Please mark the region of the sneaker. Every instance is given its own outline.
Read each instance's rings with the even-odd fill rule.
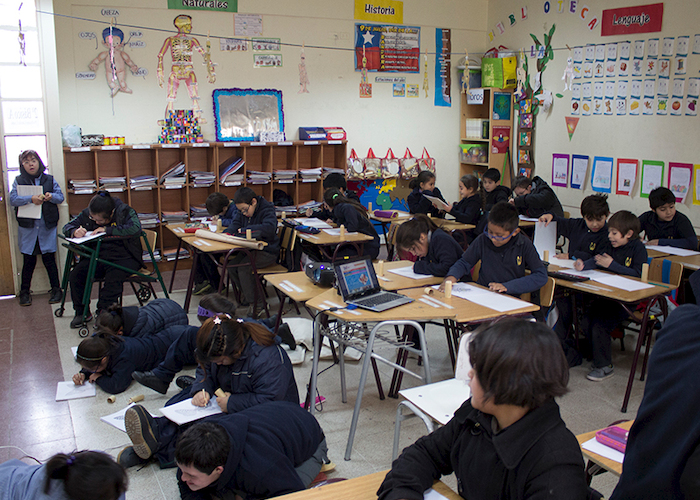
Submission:
[[[256,311],[253,310],[255,309],[254,305],[249,305],[244,315],[244,317],[253,319],[257,319],[261,317],[263,315],[264,311],[263,309],[259,309]]]
[[[88,316],[85,318],[85,322],[83,322],[83,317],[81,313],[77,313],[74,317],[70,324],[70,328],[76,329],[81,327],[86,323],[92,320],[93,318],[92,314],[88,312]]]
[[[193,291],[193,295],[202,295],[210,292],[214,289],[213,288],[209,282],[210,281],[205,281],[203,282],[195,285],[195,287]]]
[[[136,405],[127,409],[125,416],[125,426],[127,434],[132,441],[134,453],[143,459],[149,459],[157,451],[159,444],[155,432],[155,422],[153,418],[143,406]]]
[[[296,350],[296,341],[292,333],[291,333],[289,325],[285,323],[282,323],[279,328],[277,334],[281,339],[283,343],[289,346],[290,350]]]
[[[30,292],[28,291],[21,291],[19,297],[19,302],[20,306],[31,306],[32,302],[32,298]]]
[[[169,383],[157,377],[152,371],[148,371],[144,372],[134,371],[132,374],[132,378],[139,383],[153,390],[162,394],[166,394],[169,384]]]
[[[50,292],[50,296],[49,301],[50,304],[60,303],[63,297],[62,291],[61,288],[52,288]]]
[[[189,388],[194,384],[195,380],[195,378],[190,376],[184,375],[176,378],[176,385],[180,388],[184,390]]]
[[[133,446],[129,446],[121,450],[117,457],[117,462],[125,468],[128,468],[140,465],[143,465],[149,462],[149,459],[143,459],[136,454]]]
[[[611,377],[614,373],[613,365],[603,367],[599,368],[594,368],[587,374],[586,378],[592,381],[599,382]]]

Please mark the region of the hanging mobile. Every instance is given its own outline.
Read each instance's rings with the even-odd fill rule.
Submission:
[[[424,57],[424,73],[423,88],[425,92],[425,96],[427,99],[428,95],[429,86],[428,69],[428,57],[427,48]]]

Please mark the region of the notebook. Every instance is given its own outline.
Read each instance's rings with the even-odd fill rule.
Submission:
[[[371,259],[367,256],[363,256],[336,264],[334,268],[339,289],[345,302],[361,308],[376,312],[380,312],[412,302],[414,300],[400,294],[381,290]]]

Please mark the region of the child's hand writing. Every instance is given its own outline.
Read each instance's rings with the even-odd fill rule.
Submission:
[[[452,276],[447,276],[444,281],[440,284],[439,290],[440,292],[444,292],[445,290],[445,284],[447,281],[451,281],[453,284],[458,282],[456,281],[458,281],[456,277]]]
[[[595,259],[596,264],[602,267],[608,268],[613,261],[613,258],[606,253],[604,254],[595,255],[594,259]]]
[[[96,234],[105,233],[105,231],[106,231],[104,227],[97,227],[92,233],[92,234]]]
[[[87,232],[86,228],[80,227],[73,232],[73,237],[76,238],[80,238],[85,236]]]
[[[204,390],[198,392],[193,396],[192,400],[192,404],[195,406],[202,407],[206,406],[209,402],[210,398],[209,394]]]
[[[574,266],[575,270],[579,271],[583,271],[584,269],[584,263],[582,259],[577,259],[574,264]]]
[[[225,391],[224,396],[217,396],[217,402],[220,407],[222,411],[222,412],[227,413],[227,404],[231,393],[226,392]]]
[[[543,214],[543,215],[539,217],[539,222],[544,222],[545,224],[545,228],[553,219],[553,215],[551,214]]]
[[[72,379],[75,385],[83,385],[85,381],[85,376],[84,374],[79,372],[72,377]]]
[[[494,292],[503,293],[507,292],[507,289],[503,284],[499,283],[491,282],[493,283],[489,283],[489,290]]]

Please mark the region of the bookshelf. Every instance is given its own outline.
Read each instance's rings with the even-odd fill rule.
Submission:
[[[155,213],[161,221],[163,211],[185,211],[189,215],[191,206],[202,205],[211,193],[219,191],[231,198],[240,186],[248,186],[271,202],[274,189],[280,189],[288,194],[297,205],[313,200],[320,200],[323,192],[321,176],[317,179],[302,179],[300,170],[325,167],[345,169],[347,158],[347,141],[290,141],[266,143],[225,143],[123,145],[64,148],[64,159],[67,193],[66,197],[71,217],[83,210],[99,187],[99,177],[125,177],[125,189],[110,193],[133,207],[137,213]],[[131,178],[149,175],[159,177],[177,162],[184,162],[186,181],[182,187],[167,188],[162,185],[131,188]],[[236,156],[242,158],[246,164],[236,173],[244,173],[244,179],[239,186],[226,186],[219,182],[219,165]],[[153,229],[158,233],[157,248],[162,256],[165,249],[178,246],[176,238],[160,221]],[[213,172],[217,178],[212,185],[195,187],[189,175],[191,171]],[[97,187],[92,192],[77,194],[71,187],[70,180],[94,180]],[[248,184],[248,170],[266,172],[274,175],[267,184]],[[275,170],[293,170],[298,173],[292,182],[274,180]],[[161,269],[170,269],[163,257]]]
[[[513,121],[512,89],[484,88],[483,104],[467,104],[467,97],[465,93],[460,93],[460,147],[467,144],[485,148],[487,152],[487,159],[482,156],[478,158],[474,155],[469,159],[462,157],[460,164],[460,175],[472,174],[480,178],[487,168],[495,168],[501,171],[501,184],[510,187],[511,181],[511,167],[503,169],[506,153],[495,154],[491,150],[491,140],[494,136],[493,131],[494,127],[510,127],[509,147],[511,154],[515,150],[516,132]],[[494,98],[494,92],[510,94],[510,114],[508,119],[498,120],[493,120]],[[488,120],[487,134],[480,134],[477,129],[476,135],[467,135],[467,121],[472,119]]]

